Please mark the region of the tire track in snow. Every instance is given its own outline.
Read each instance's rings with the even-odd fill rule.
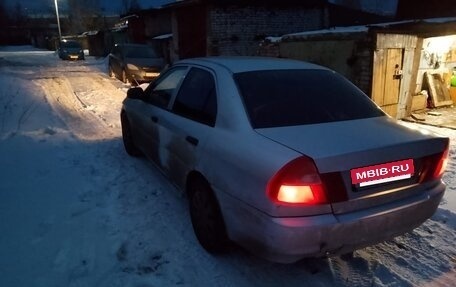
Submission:
[[[454,260],[455,254],[451,251],[453,243],[455,239],[455,231],[447,226],[432,219],[426,222],[420,227],[412,232],[383,243],[357,251],[365,260],[374,264],[373,275],[379,286],[383,286],[384,280],[393,286],[413,286],[427,284],[434,284],[432,286],[448,286],[439,284],[439,282],[444,282],[449,279],[456,281]]]
[[[91,112],[108,125],[115,128],[120,128],[120,124],[119,115],[123,99],[126,97],[125,92],[115,87],[112,79],[106,77],[102,77],[99,73],[92,73],[86,74],[74,74],[68,78],[72,86],[75,95],[85,109]],[[86,83],[90,80],[90,84]]]
[[[20,78],[8,76],[4,76],[0,78],[0,86],[4,87],[0,91],[0,137],[3,138],[22,133],[30,132],[42,128],[43,123],[41,113],[45,113],[49,111],[49,106],[44,99],[45,97],[44,93],[36,93],[37,86],[33,82]]]
[[[110,136],[109,128],[96,117],[92,114],[86,111],[79,100],[75,97],[74,92],[70,83],[66,77],[58,77],[60,78],[38,79],[34,81],[42,88],[46,95],[46,99],[56,113],[65,123],[73,134],[77,137],[82,139],[91,140],[102,139]]]
[[[108,280],[116,267],[116,263],[114,259],[113,244],[110,235],[115,227],[115,222],[111,221],[107,204],[110,196],[110,184],[117,175],[111,172],[110,163],[104,153],[113,145],[117,145],[118,141],[113,140],[90,143],[76,140],[72,142],[75,146],[58,152],[62,167],[66,168],[83,180],[73,183],[78,188],[74,188],[75,199],[69,206],[68,215],[61,219],[63,227],[71,236],[66,236],[58,245],[58,252],[54,260],[53,271],[60,275],[66,280],[66,284],[61,286],[121,286],[117,285],[104,283]]]

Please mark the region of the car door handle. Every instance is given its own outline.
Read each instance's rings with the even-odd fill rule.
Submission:
[[[196,146],[198,145],[199,141],[198,139],[191,136],[187,136],[186,138],[186,142],[187,141],[193,145]]]
[[[150,119],[155,123],[159,122],[158,121],[158,117],[154,116],[151,116]]]

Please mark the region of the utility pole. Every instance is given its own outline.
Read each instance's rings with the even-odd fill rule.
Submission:
[[[55,4],[55,5],[57,20],[59,35],[59,40],[60,42],[62,37],[61,33],[61,29],[60,24],[59,14],[57,0],[54,0]]]

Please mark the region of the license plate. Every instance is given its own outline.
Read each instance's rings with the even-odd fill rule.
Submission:
[[[158,77],[159,75],[159,73],[154,72],[156,73],[150,72],[146,72],[146,77]]]
[[[71,55],[70,58],[73,59],[78,59],[78,56],[75,56]]]
[[[404,160],[387,163],[365,167],[357,168],[351,170],[351,176],[352,184],[362,187],[401,180],[411,178],[414,173],[414,168],[413,159]]]

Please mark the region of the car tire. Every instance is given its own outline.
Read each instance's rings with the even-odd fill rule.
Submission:
[[[210,253],[215,254],[222,253],[227,250],[229,240],[226,232],[225,225],[218,202],[212,190],[209,185],[205,180],[198,178],[190,182],[188,191],[191,220],[194,232],[201,246]]]
[[[128,78],[127,74],[125,70],[122,70],[122,82],[126,84],[130,84],[130,82]]]
[[[134,142],[133,138],[129,121],[125,113],[121,113],[121,118],[122,136],[124,147],[128,155],[135,157],[138,157],[142,155],[141,151],[137,148]]]

